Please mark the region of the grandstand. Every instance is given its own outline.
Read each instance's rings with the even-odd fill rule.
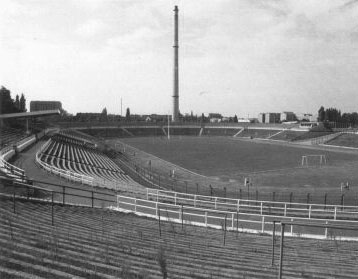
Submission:
[[[0,277],[11,278],[15,276],[39,278],[87,277],[106,278],[163,278],[164,273],[170,278],[277,278],[279,258],[277,252],[272,259],[272,237],[265,235],[254,235],[223,231],[177,224],[170,222],[162,223],[158,231],[158,221],[101,209],[76,206],[65,206],[58,204],[53,205],[53,226],[51,215],[51,204],[17,199],[15,213],[12,199],[3,196],[0,205],[1,262],[0,267]],[[286,240],[284,249],[285,257],[283,261],[283,276],[293,278],[354,278],[358,271],[356,263],[356,243],[337,241],[328,242],[324,241],[295,238]],[[279,249],[279,244],[277,240],[274,248]]]
[[[289,141],[293,141],[297,138],[300,138],[303,134],[307,133],[307,131],[291,130],[284,130],[280,133],[277,133],[277,134],[270,137],[271,140],[276,140]]]
[[[0,130],[0,149],[13,144],[20,141],[28,136],[24,131],[20,129],[16,129],[7,127],[2,127]]]
[[[354,133],[341,133],[341,134],[334,138],[330,140],[325,143],[326,145],[330,145],[344,147],[358,148],[358,134]]]
[[[55,134],[44,146],[38,153],[38,161],[40,165],[44,165],[46,169],[55,172],[59,169],[59,174],[74,176],[79,175],[79,181],[97,185],[98,186],[103,186],[117,190],[140,190],[142,187],[126,174],[109,158],[97,150],[93,145],[89,145],[87,141],[80,140],[74,137],[69,137],[62,134]]]
[[[265,139],[269,138],[269,137],[274,135],[281,131],[282,130],[270,129],[259,129],[245,128],[241,133],[236,136],[239,137],[243,137]]]

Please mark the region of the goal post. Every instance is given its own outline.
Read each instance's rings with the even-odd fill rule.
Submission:
[[[313,154],[311,155],[302,155],[301,161],[301,165],[302,167],[317,166],[322,166],[327,164],[327,162],[326,155],[322,154]]]

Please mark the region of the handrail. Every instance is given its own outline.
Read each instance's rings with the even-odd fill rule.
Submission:
[[[242,200],[232,200],[236,203],[231,203],[217,202],[222,198],[203,196],[211,200],[206,200],[200,199],[200,195],[195,195],[173,192],[149,189],[147,189],[147,200],[149,200],[150,196],[153,196],[156,201],[165,201],[170,202],[176,205],[179,203],[184,204],[189,201],[189,205],[193,205],[195,207],[209,207],[217,209],[219,207],[232,212],[259,212],[259,215],[263,216],[267,213],[272,216],[293,217],[304,216],[309,218],[307,219],[313,219],[318,216],[330,220],[346,220],[351,219],[358,220],[358,207],[349,206],[345,207],[336,205],[330,206],[308,204],[272,202],[268,201]],[[161,195],[160,192],[172,193],[174,195]],[[184,198],[179,196],[194,196],[194,198]],[[150,194],[155,190],[156,194]],[[279,204],[282,206],[275,206],[275,204]]]
[[[234,202],[230,205],[236,205],[237,204],[242,205],[243,202],[259,204],[260,203],[267,204],[280,205],[282,206],[277,208],[283,208],[288,205],[292,206],[291,207],[295,205],[305,207],[309,206],[326,207],[349,209],[354,209],[358,212],[358,206],[348,206],[324,204],[302,203],[286,202],[272,201],[260,200],[238,199],[210,196],[191,194],[184,193],[180,192],[170,191],[155,189],[147,188],[147,197],[151,196],[149,195],[168,198],[180,198],[177,196],[188,196],[187,200],[195,201],[200,202],[206,202],[210,203],[213,199],[225,201],[230,201]],[[229,205],[231,204],[226,202],[219,203],[221,202],[216,202],[217,205],[223,204],[224,205]],[[165,193],[174,195],[173,196],[169,195],[164,195]],[[185,199],[184,197],[180,199]]]
[[[210,222],[211,219],[219,220],[223,221],[228,220],[229,224],[232,224],[226,229],[231,230],[244,231],[248,232],[273,234],[272,228],[267,228],[267,224],[271,225],[272,221],[279,218],[281,222],[286,222],[286,220],[290,220],[292,222],[290,235],[312,238],[329,238],[327,231],[327,226],[331,226],[326,219],[320,219],[316,218],[312,219],[297,217],[274,216],[268,215],[261,215],[237,212],[218,210],[176,205],[141,199],[120,195],[117,195],[117,210],[132,212],[136,214],[159,219],[159,211],[165,209],[167,213],[171,213],[171,217],[160,217],[169,221],[186,223],[190,224],[215,228],[223,228],[223,223],[217,224]],[[321,235],[314,231],[312,232],[308,231],[305,235],[300,231],[294,232],[294,225],[293,220],[300,220],[305,222],[309,225],[313,222],[322,222],[322,227],[324,231]],[[329,220],[331,222],[335,224],[340,224],[346,228],[346,224],[358,224],[358,221],[334,220]],[[358,241],[358,237],[353,237],[348,235],[344,236],[340,235],[339,238],[349,240]],[[243,226],[243,223],[253,224],[246,227]],[[184,220],[183,214],[189,218],[189,220]],[[196,217],[193,221],[189,216]],[[255,228],[255,224],[260,226]],[[242,218],[246,216],[246,220]]]

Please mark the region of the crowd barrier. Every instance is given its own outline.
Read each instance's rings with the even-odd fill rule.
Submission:
[[[153,200],[160,202],[170,203],[176,205],[184,205],[218,210],[224,210],[262,215],[270,215],[286,217],[300,217],[310,219],[315,218],[333,220],[354,220],[358,221],[358,206],[325,205],[321,204],[292,203],[286,202],[262,201],[258,200],[236,199],[190,194],[147,188],[147,200]]]
[[[224,229],[230,231],[273,234],[273,221],[278,222],[298,222],[307,224],[308,228],[302,228],[302,226],[292,224],[286,228],[288,236],[322,239],[334,239],[358,241],[358,236],[357,231],[358,225],[358,221],[346,220],[331,220],[315,218],[289,217],[282,216],[253,214],[251,213],[236,212],[225,210],[219,210],[189,206],[171,204],[169,203],[135,198],[121,195],[117,195],[117,210],[134,213],[138,215],[150,217],[172,222],[194,225],[209,227],[217,229]],[[341,229],[330,230],[328,226],[333,225],[343,228],[355,226],[352,230]],[[309,227],[310,224],[320,224],[323,228]]]

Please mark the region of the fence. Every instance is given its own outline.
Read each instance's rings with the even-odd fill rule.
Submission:
[[[308,225],[313,223],[322,225],[324,229],[311,228],[303,230],[292,223],[288,234],[291,236],[298,236],[312,238],[330,238],[333,234],[329,234],[327,226],[333,223],[342,227],[353,224],[357,225],[358,221],[344,220],[331,220],[314,218],[290,217],[260,214],[245,213],[237,211],[219,210],[179,205],[141,199],[121,195],[117,195],[117,208],[124,211],[133,212],[139,215],[143,215],[154,218],[161,218],[168,221],[210,227],[220,229],[224,228],[228,230],[244,232],[273,234],[273,226],[272,221],[277,220],[290,222],[297,221],[305,222]],[[358,241],[358,234],[342,234],[342,231],[337,231],[337,238],[344,240],[353,240]]]
[[[34,200],[55,204],[68,205],[89,206],[87,207],[107,208],[116,204],[116,197],[114,192],[107,192],[95,191],[93,189],[87,189],[76,187],[60,185],[41,181],[34,180],[22,182],[6,177],[0,176],[0,180],[3,185],[3,193],[12,196],[14,205],[14,213],[16,209],[16,199]],[[43,184],[45,187],[38,186]]]
[[[286,217],[300,217],[309,219],[314,218],[334,220],[358,220],[358,206],[342,206],[332,205],[314,204],[292,203],[283,202],[261,201],[241,199],[233,199],[189,194],[153,189],[147,189],[147,200],[153,199],[160,202],[170,203],[176,205],[184,205],[218,210],[224,210],[263,215],[272,215]]]

